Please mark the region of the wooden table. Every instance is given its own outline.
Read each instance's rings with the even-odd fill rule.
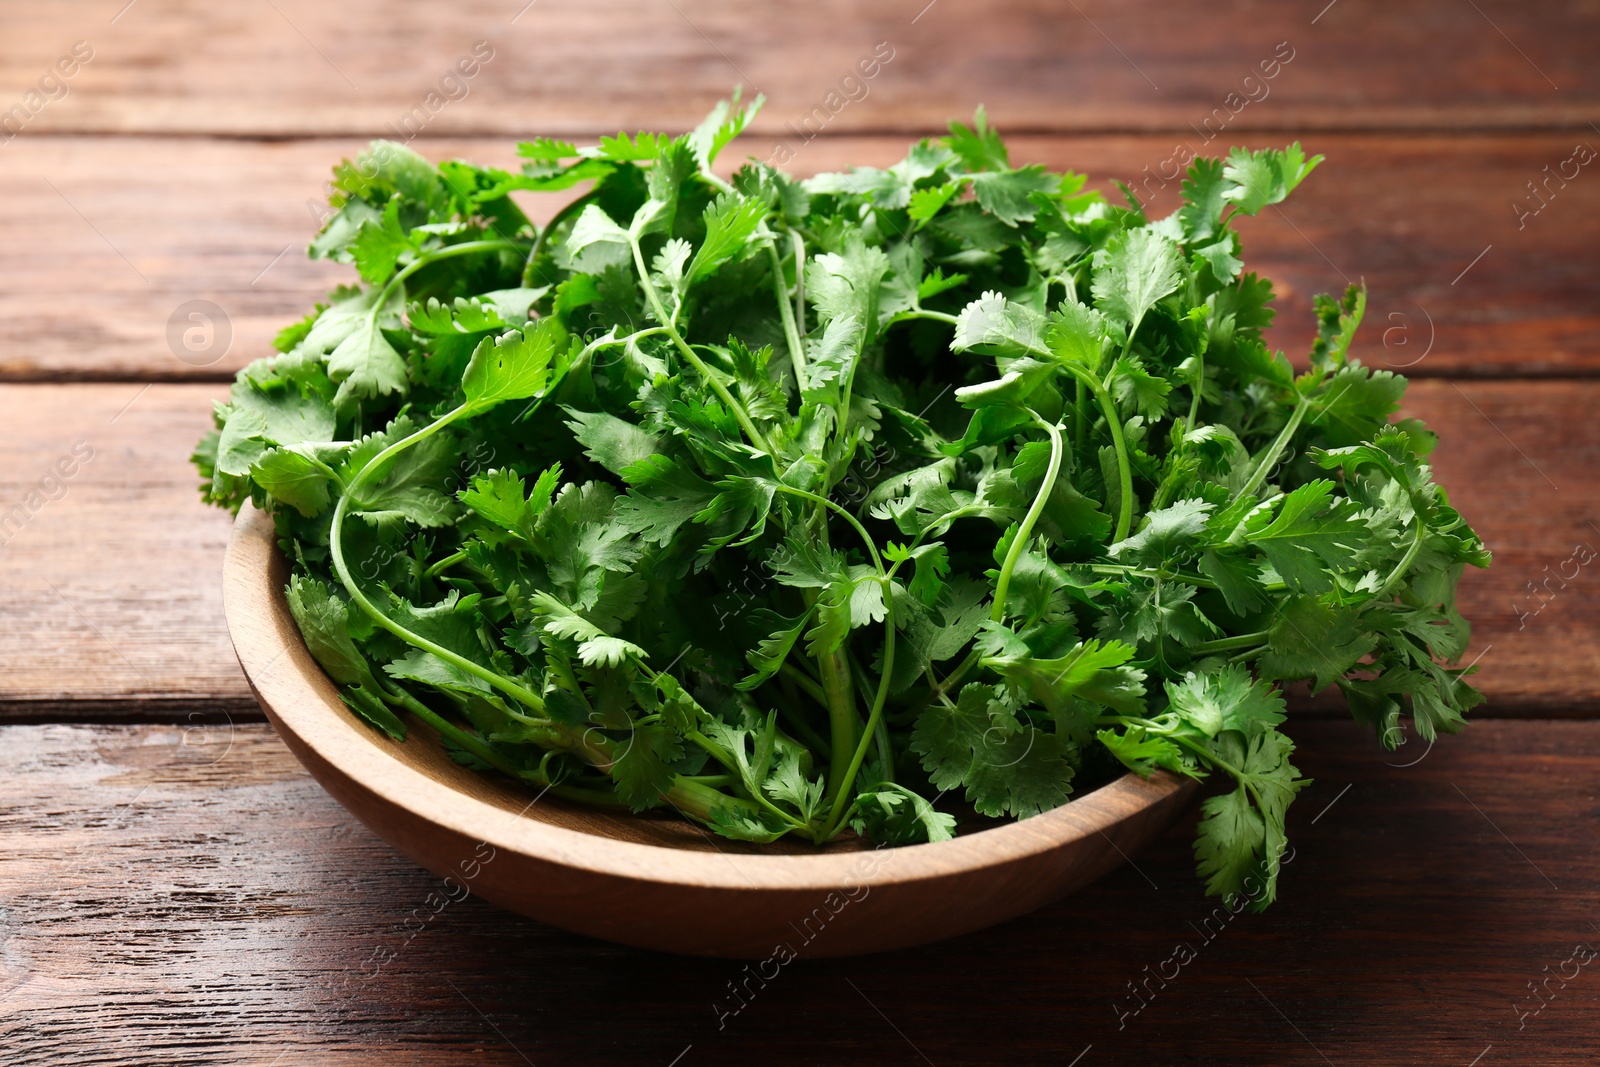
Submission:
[[[1561,164],[1600,145],[1600,19],[1583,6],[1475,0],[1287,4],[913,0],[861,8],[838,1],[747,6],[724,0],[489,0],[444,4],[98,0],[0,10],[0,315],[0,688],[0,1064],[896,1063],[1593,1065],[1600,1057],[1600,968],[1581,965],[1600,940],[1600,616],[1590,560],[1600,542],[1599,175]],[[1441,431],[1438,473],[1497,556],[1463,587],[1488,704],[1463,736],[1390,754],[1314,702],[1291,724],[1313,785],[1295,807],[1281,902],[1264,916],[1216,917],[1196,889],[1184,826],[1095,887],[1023,920],[941,945],[874,958],[790,965],[740,1005],[741,964],[665,957],[587,941],[468,898],[433,911],[437,882],[354,822],[291,759],[253,705],[224,633],[217,578],[228,519],[199,505],[186,455],[230,375],[347,271],[301,257],[330,163],[408,121],[424,154],[510,164],[517,136],[686,127],[735,82],[769,97],[746,151],[763,157],[788,142],[799,172],[883,161],[981,101],[1014,142],[1013,157],[1130,181],[1165,211],[1176,199],[1162,164],[1222,126],[1212,146],[1302,141],[1329,161],[1287,205],[1247,224],[1247,256],[1284,294],[1275,344],[1305,350],[1311,294],[1365,278],[1373,296],[1358,355],[1414,378],[1406,406]],[[217,305],[213,343],[184,347],[192,300]],[[443,80],[480,40],[493,54],[471,79]],[[890,56],[870,81],[844,80],[873,51]],[[1197,955],[1172,977],[1179,942]],[[822,137],[795,137],[807,115]]]

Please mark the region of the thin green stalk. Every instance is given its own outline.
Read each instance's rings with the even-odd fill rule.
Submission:
[[[525,421],[540,409],[543,403],[556,393],[555,386],[560,382],[564,382],[579,370],[585,367],[595,352],[604,347],[623,346],[644,337],[666,332],[666,326],[657,326],[640,330],[623,337],[601,337],[585,345],[567,367],[560,372],[560,379],[549,383],[546,387],[517,417],[516,421]]]
[[[1202,576],[1179,571],[1170,573],[1148,568],[1111,564],[1089,564],[1086,569],[1094,573],[1110,575],[1125,574],[1156,578],[1169,578],[1202,588],[1214,589],[1219,588],[1215,582]]]
[[[526,261],[521,277],[521,285],[525,288],[531,288],[534,266],[538,256],[547,242],[548,236],[562,223],[574,214],[579,212],[595,197],[597,190],[592,191],[564,205],[538,233]]]
[[[826,694],[818,683],[790,663],[784,662],[780,668],[780,674],[791,681],[819,703],[826,704],[827,700]]]
[[[934,310],[919,308],[898,313],[892,317],[888,325],[894,325],[900,322],[918,320],[935,321],[954,326],[960,321],[957,316]]]
[[[879,576],[887,576],[882,560],[874,541],[859,521],[847,510],[827,498],[814,493],[778,483],[776,487],[779,492],[811,500],[835,512],[847,521],[859,535],[871,557],[875,568]]]
[[[1258,491],[1275,464],[1299,427],[1309,406],[1309,398],[1302,393],[1298,398],[1290,418],[1267,451],[1258,462],[1248,482],[1235,495],[1235,499],[1252,496]]]
[[[1005,605],[1012,573],[1053,490],[1061,468],[1064,445],[1059,426],[1048,422],[1030,411],[1034,419],[1049,435],[1051,443],[1051,456],[1042,484],[1011,543],[997,579],[991,614],[991,621],[1000,622],[1005,616]]]
[[[807,333],[805,306],[805,271],[806,249],[804,240],[800,234],[791,229],[788,231],[794,250],[796,269],[796,281],[794,295],[794,314],[799,334],[803,339]]]
[[[878,750],[878,757],[882,768],[881,772],[883,776],[882,781],[892,783],[894,779],[895,768],[894,755],[886,718],[880,718],[874,735]]]
[[[833,804],[821,838],[827,840],[837,833],[849,803],[850,788],[881,722],[893,669],[895,654],[896,622],[893,591],[886,577],[883,581],[886,613],[882,668],[876,694],[868,718],[865,730],[856,746],[840,787],[833,791]]]
[[[1116,364],[1127,357],[1130,353],[1137,331],[1142,322],[1143,312],[1130,327],[1126,340],[1117,360],[1113,361],[1102,384],[1103,389],[1109,390],[1111,382],[1116,370]]]
[[[411,631],[391,619],[374,605],[356,583],[343,554],[342,529],[351,501],[367,483],[375,472],[382,470],[390,459],[441,430],[458,419],[472,415],[477,409],[467,402],[383,450],[358,473],[336,504],[330,527],[330,557],[336,573],[353,601],[380,626],[414,647],[420,648],[485,681],[524,705],[544,715],[544,702],[540,697],[517,683]]]
[[[545,790],[557,796],[577,802],[599,806],[624,807],[625,803],[613,792],[554,783],[542,772],[522,770],[511,764],[480,738],[443,718],[402,687],[397,686],[394,693],[385,693],[444,737],[510,777],[544,786]]]
[[[425,572],[426,577],[436,577],[446,569],[467,559],[467,553],[463,551],[458,551],[440,560],[429,567]]]
[[[1085,381],[1080,378],[1075,378],[1074,421],[1074,446],[1075,454],[1084,453],[1087,433],[1088,413],[1085,408],[1086,391],[1087,387]]]
[[[504,240],[487,240],[460,243],[420,254],[417,258],[390,278],[381,291],[370,314],[374,317],[384,305],[395,287],[422,268],[436,262],[462,255],[499,250],[514,250],[520,247],[513,242]]]
[[[1416,523],[1416,532],[1412,543],[1405,554],[1374,595],[1374,599],[1382,599],[1404,576],[1414,562],[1428,533],[1428,527],[1421,512],[1413,499],[1414,519]]]
[[[512,765],[483,740],[443,718],[403,687],[398,685],[384,694],[421,719],[441,735],[508,776],[524,780],[528,775]]]
[[[1204,381],[1204,356],[1203,352],[1196,357],[1195,381],[1187,423],[1187,429],[1192,431],[1197,424],[1198,412],[1201,401]]]
[[[697,729],[692,729],[683,735],[706,752],[727,770],[736,774],[740,771],[738,765],[732,754],[719,744],[706,737]]]
[[[769,240],[766,247],[773,280],[773,285],[798,389],[803,393],[807,388],[806,363],[803,343],[799,334],[793,309],[784,279],[783,265],[774,240]]]
[[[1253,648],[1266,642],[1270,636],[1270,631],[1265,630],[1199,643],[1190,647],[1188,651],[1196,657],[1216,652],[1229,651],[1237,649]]]
[[[772,447],[741,404],[735,399],[722,382],[692,349],[684,339],[667,313],[653,284],[650,280],[637,236],[630,232],[628,240],[637,271],[648,300],[656,316],[681,354],[713,390],[733,415],[750,442],[765,452],[772,453]]]
[[[1093,394],[1100,406],[1107,423],[1119,469],[1119,515],[1111,543],[1120,542],[1127,537],[1131,527],[1133,505],[1132,472],[1121,421],[1109,391],[1091,372],[1075,364],[1065,363],[1061,365]]]

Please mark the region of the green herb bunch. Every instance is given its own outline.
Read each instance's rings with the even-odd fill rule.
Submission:
[[[544,138],[519,145],[520,173],[426,159],[385,141],[336,169],[331,216],[310,254],[353,264],[361,279],[277,337],[279,355],[243,369],[195,456],[209,502],[270,510],[294,570],[286,595],[306,641],[355,713],[397,740],[424,722],[459,762],[590,804],[672,809],[732,839],[828,841],[847,831],[895,844],[949,839],[958,823],[1037,815],[1131,768],[1230,782],[1204,803],[1195,853],[1210,892],[1273,899],[1287,809],[1299,788],[1278,682],[1339,687],[1355,717],[1392,746],[1406,717],[1423,738],[1457,730],[1480,694],[1453,668],[1470,632],[1453,604],[1462,567],[1490,557],[1429,476],[1434,437],[1415,420],[1394,421],[1406,380],[1349,357],[1365,292],[1317,299],[1318,337],[1301,374],[1261,339],[1273,316],[1271,284],[1243,268],[1234,220],[1281,201],[1320,163],[1296,146],[1194,161],[1178,212],[1158,220],[1039,166],[1016,167],[982,113],[892,165],[798,179],[752,161],[724,181],[712,166],[757,111],[733,99],[687,136],[620,135],[589,148]],[[540,229],[511,194],[573,190],[576,195]]]

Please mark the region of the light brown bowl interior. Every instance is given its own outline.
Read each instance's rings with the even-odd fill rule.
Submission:
[[[1194,784],[1161,773],[1147,780],[1131,773],[1052,812],[933,844],[871,850],[850,836],[821,851],[802,842],[755,846],[719,838],[670,812],[619,813],[564,802],[454,763],[427,729],[415,728],[403,744],[377,733],[350,713],[305,646],[282,593],[289,575],[269,517],[247,505],[235,524],[224,567],[224,602],[230,633],[249,682],[284,741],[326,789],[381,836],[429,869],[512,910],[579,932],[640,946],[694,954],[762,958],[784,943],[803,956],[849,955],[932,941],[1019,915],[1097,878],[1155,836],[1181,812]]]

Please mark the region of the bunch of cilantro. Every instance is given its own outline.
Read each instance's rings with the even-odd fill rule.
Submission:
[[[1349,357],[1365,293],[1317,299],[1318,335],[1303,373],[1263,344],[1272,286],[1243,267],[1233,220],[1283,200],[1319,163],[1296,146],[1194,161],[1178,212],[1159,220],[1085,189],[1083,176],[1015,166],[985,117],[913,146],[902,163],[798,180],[753,161],[724,181],[711,167],[756,112],[733,99],[687,136],[622,135],[588,148],[545,138],[520,145],[521,173],[426,159],[385,141],[336,169],[332,214],[310,254],[353,264],[361,279],[277,337],[279,355],[243,369],[195,456],[209,502],[269,510],[294,568],[286,596],[308,645],[355,713],[398,740],[421,721],[460,762],[589,804],[676,811],[731,839],[828,841],[848,830],[890,844],[945,840],[962,818],[1032,817],[1130,768],[1229,782],[1204,803],[1195,853],[1209,892],[1272,901],[1289,805],[1300,788],[1278,683],[1339,687],[1355,717],[1392,746],[1406,718],[1423,738],[1457,730],[1480,694],[1453,668],[1470,632],[1453,604],[1459,574],[1489,555],[1429,476],[1433,436],[1415,420],[1394,421],[1406,380]],[[540,229],[510,194],[571,190],[574,197]]]

